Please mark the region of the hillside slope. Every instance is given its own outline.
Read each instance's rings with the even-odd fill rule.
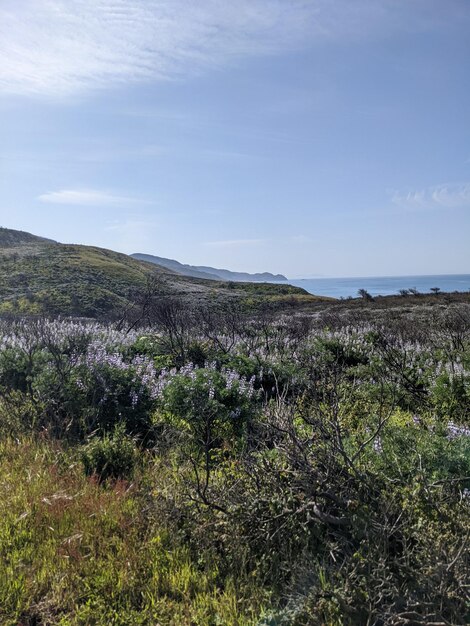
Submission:
[[[96,247],[62,244],[17,231],[2,229],[0,247],[0,313],[11,313],[69,315],[92,317],[112,316],[129,307],[139,293],[143,293],[149,281],[153,281],[153,288],[157,296],[176,295],[184,298],[191,302],[210,303],[236,298],[254,307],[265,301],[278,305],[314,302],[316,298],[301,289],[287,285],[278,285],[243,283],[231,284],[223,282],[182,276],[158,265],[139,261],[127,255]]]
[[[175,271],[185,276],[197,277],[215,280],[222,280],[240,282],[286,282],[287,278],[281,274],[273,274],[269,272],[257,273],[238,272],[206,266],[195,266],[187,264],[183,264],[175,260],[142,253],[136,253],[131,255],[134,258],[145,261],[151,262]]]
[[[27,232],[9,229],[0,226],[0,254],[5,253],[10,250],[13,250],[33,248],[46,244],[53,244],[58,243],[53,240],[31,234]]]

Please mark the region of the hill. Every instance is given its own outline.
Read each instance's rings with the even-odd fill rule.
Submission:
[[[239,282],[286,282],[287,278],[281,274],[273,274],[269,272],[257,273],[236,272],[229,270],[216,268],[208,266],[194,266],[187,264],[183,264],[175,260],[142,253],[136,253],[131,255],[133,258],[154,263],[172,270],[186,276],[196,277]]]
[[[57,243],[52,240],[34,235],[27,232],[9,229],[0,227],[0,251],[7,249],[19,247],[40,245],[46,243]]]
[[[132,258],[161,266],[176,272],[179,274],[190,277],[214,280],[220,280],[220,276],[198,269],[194,266],[183,264],[175,260],[147,254],[136,253],[131,255]]]
[[[113,317],[132,305],[152,282],[153,293],[159,297],[170,295],[181,297],[192,303],[218,303],[237,298],[249,307],[255,307],[264,303],[270,303],[276,306],[288,306],[314,302],[319,300],[302,289],[286,285],[278,285],[243,283],[236,284],[181,275],[154,263],[148,263],[114,251],[90,246],[64,244],[19,231],[1,229],[0,234],[0,313],[71,315],[90,317]]]

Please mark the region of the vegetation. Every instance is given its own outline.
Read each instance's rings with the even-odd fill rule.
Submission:
[[[19,231],[0,229],[0,314],[47,315],[69,315],[106,319],[118,316],[135,305],[141,296],[151,286],[154,297],[178,296],[184,298],[188,303],[201,302],[224,302],[237,299],[248,308],[254,309],[267,302],[278,308],[296,306],[321,300],[310,295],[302,289],[288,285],[239,283],[231,283],[194,278],[179,275],[166,268],[134,259],[129,256],[104,249],[86,246],[60,244]]]
[[[358,625],[465,624],[470,622],[468,575],[470,560],[470,305],[464,302],[448,303],[432,296],[435,306],[409,307],[380,308],[379,299],[346,308],[345,303],[314,314],[281,316],[267,307],[252,316],[243,306],[189,307],[179,298],[158,299],[148,296],[112,325],[73,320],[11,319],[0,322],[0,487],[3,507],[0,522],[0,623],[8,625],[148,624],[173,625]]]
[[[367,301],[372,301],[373,299],[373,298],[370,293],[366,290],[362,288],[358,290],[358,296],[363,299]]]

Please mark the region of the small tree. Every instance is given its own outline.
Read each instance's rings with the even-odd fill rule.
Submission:
[[[358,292],[358,296],[365,300],[370,301],[374,300],[373,299],[373,298],[369,292],[365,289],[359,289]]]
[[[430,290],[433,294],[438,295],[440,292],[441,291],[439,287],[432,287],[434,288],[430,288]]]

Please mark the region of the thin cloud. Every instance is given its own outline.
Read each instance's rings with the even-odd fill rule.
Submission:
[[[405,194],[397,192],[393,194],[392,199],[393,203],[403,208],[414,210],[452,209],[470,207],[470,183],[463,183],[457,184],[453,183],[449,183],[420,190],[411,191]]]
[[[349,37],[375,36],[382,31],[399,28],[420,28],[426,14],[422,8],[429,5],[423,0],[413,2],[413,20],[409,19],[409,0],[379,3],[375,0],[275,0],[198,0],[21,0],[3,0],[0,9],[0,87],[4,93],[27,95],[38,94],[55,97],[67,96],[113,84],[141,81],[172,79],[220,66],[246,56],[274,54],[324,41],[343,41]]]
[[[68,189],[50,192],[38,196],[38,200],[42,202],[63,205],[73,205],[85,207],[119,207],[132,206],[149,203],[146,201],[137,199],[132,197],[120,196],[97,190],[81,190]]]

